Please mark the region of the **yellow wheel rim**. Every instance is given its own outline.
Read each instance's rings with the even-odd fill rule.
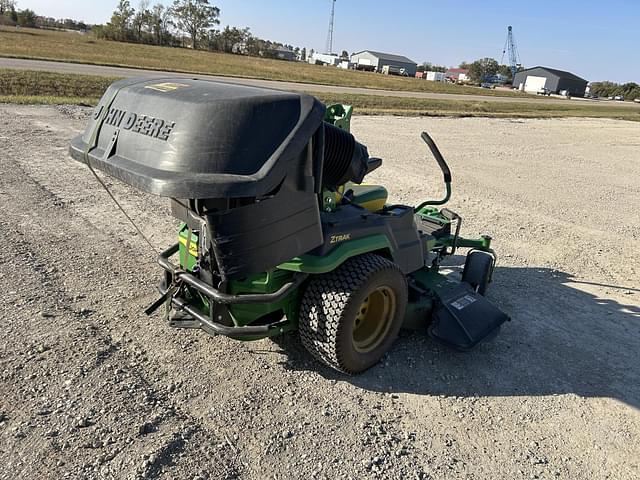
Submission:
[[[366,353],[371,351],[378,347],[385,339],[391,327],[396,310],[396,296],[393,290],[386,286],[379,286],[364,299],[358,310],[355,321],[353,325],[353,343],[355,350],[361,353]]]

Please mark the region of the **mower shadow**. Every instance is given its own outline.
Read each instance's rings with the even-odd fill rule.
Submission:
[[[498,267],[487,297],[510,316],[512,321],[505,324],[496,340],[478,345],[473,351],[465,353],[450,350],[437,344],[422,331],[403,331],[395,345],[381,364],[358,376],[346,376],[308,360],[308,355],[295,335],[282,340],[287,343],[286,369],[316,369],[324,378],[345,381],[369,391],[456,396],[535,396],[573,393],[580,396],[615,398],[640,409],[640,306],[600,298],[575,287],[587,282],[573,281],[571,275],[551,269]],[[600,285],[607,291],[616,290],[634,300],[639,297],[635,288]]]

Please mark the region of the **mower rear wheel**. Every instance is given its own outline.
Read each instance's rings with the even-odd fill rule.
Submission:
[[[376,364],[391,346],[401,327],[407,303],[407,285],[405,277],[396,264],[378,255],[365,254],[350,258],[334,271],[313,277],[305,290],[301,304],[299,323],[299,330],[302,342],[308,351],[318,360],[339,371],[349,374],[359,373]]]

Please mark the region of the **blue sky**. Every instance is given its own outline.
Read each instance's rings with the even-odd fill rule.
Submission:
[[[487,56],[500,59],[508,25],[512,25],[521,59],[525,66],[542,65],[567,70],[592,81],[604,80],[640,82],[640,0],[611,0],[605,1],[579,0],[525,2],[519,1],[457,0],[453,1],[409,0],[370,1],[362,0],[337,0],[334,33],[334,51],[346,50],[350,53],[366,49],[376,50],[405,55],[419,63],[426,61],[449,66]],[[323,51],[325,47],[331,0],[209,0],[221,9],[221,25],[248,26],[254,34],[264,38]],[[17,0],[18,8],[29,8],[48,16],[73,18],[92,23],[104,23],[108,20],[118,0]],[[137,0],[131,0],[132,6],[137,7]]]

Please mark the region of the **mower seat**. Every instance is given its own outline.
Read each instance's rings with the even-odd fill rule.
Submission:
[[[381,210],[387,201],[388,195],[386,188],[380,185],[356,184],[348,183],[345,187],[345,192],[352,190],[353,192],[352,203],[362,207],[369,211],[374,212]]]

